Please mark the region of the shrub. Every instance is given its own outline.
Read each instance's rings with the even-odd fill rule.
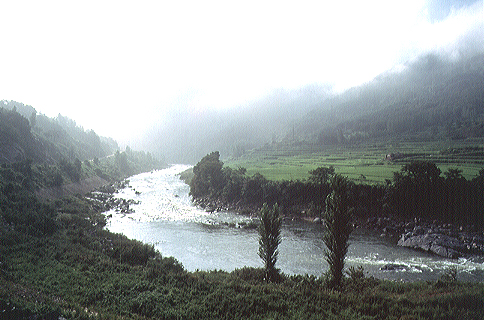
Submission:
[[[233,276],[239,279],[241,279],[250,283],[256,284],[261,282],[263,281],[265,276],[265,272],[264,269],[258,268],[248,267],[244,267],[240,269],[235,269],[232,273]]]
[[[154,259],[150,259],[147,264],[148,271],[147,278],[153,279],[169,273],[182,273],[184,270],[183,265],[177,260],[173,257],[168,257],[164,258],[160,256]]]
[[[441,276],[439,280],[445,283],[453,283],[457,282],[457,276],[458,272],[457,267],[453,266],[451,266],[447,268]]]

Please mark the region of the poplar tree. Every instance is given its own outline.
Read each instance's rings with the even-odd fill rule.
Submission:
[[[259,257],[263,260],[265,267],[265,280],[269,282],[274,282],[278,280],[279,276],[279,270],[274,267],[277,261],[278,253],[278,246],[281,242],[281,226],[280,209],[276,203],[271,210],[265,202],[260,212],[259,239]]]
[[[325,254],[325,258],[329,265],[329,286],[333,288],[337,288],[341,286],[343,275],[344,261],[349,246],[348,242],[350,234],[352,230],[352,208],[350,208],[349,194],[350,184],[347,178],[337,174],[331,180],[331,184],[332,192],[326,197],[326,209],[323,221],[326,228],[326,231],[323,237],[323,241],[327,247]]]

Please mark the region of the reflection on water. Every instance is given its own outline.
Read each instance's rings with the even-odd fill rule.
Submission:
[[[244,266],[261,267],[262,263],[258,255],[258,236],[256,228],[247,228],[252,218],[228,212],[220,212],[208,213],[192,205],[189,195],[189,187],[175,175],[190,167],[183,165],[176,165],[166,169],[137,175],[130,178],[130,187],[119,192],[118,197],[138,200],[139,204],[132,206],[135,212],[131,214],[118,214],[112,211],[107,227],[110,231],[122,233],[129,237],[153,244],[165,256],[174,256],[190,271],[220,269],[230,271]],[[362,265],[368,274],[380,278],[410,281],[417,280],[437,280],[446,268],[453,265],[459,270],[458,279],[464,281],[484,281],[483,258],[476,258],[453,260],[444,259],[422,252],[396,246],[392,241],[368,230],[357,229],[351,234],[346,266]],[[300,221],[285,221],[283,225],[282,240],[277,266],[286,274],[307,274],[319,276],[328,269],[323,254],[325,247],[322,241],[322,225]],[[399,267],[392,270],[380,270],[389,264],[394,264]]]

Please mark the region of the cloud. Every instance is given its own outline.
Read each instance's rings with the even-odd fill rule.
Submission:
[[[337,92],[370,80],[379,74],[426,52],[440,50],[457,56],[471,50],[482,50],[482,0],[471,3],[452,1],[440,9],[434,0],[386,1],[257,1],[232,2],[224,1],[140,1],[136,2],[104,1],[84,1],[76,3],[63,1],[20,1],[0,3],[0,44],[0,99],[13,99],[32,105],[41,112],[54,116],[59,112],[100,133],[122,139],[135,135],[152,122],[159,121],[167,110],[175,108],[208,109],[226,109],[248,104],[279,88],[290,90],[310,84],[331,84]]]

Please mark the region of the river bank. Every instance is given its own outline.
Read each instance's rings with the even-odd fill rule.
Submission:
[[[453,259],[470,257],[475,255],[480,256],[484,256],[484,231],[479,231],[473,226],[457,226],[447,223],[439,223],[435,221],[430,222],[419,219],[415,219],[410,221],[389,217],[382,216],[378,217],[358,217],[355,221],[355,226],[363,227],[380,232],[382,237],[389,237],[396,245],[430,253],[446,258]],[[207,197],[203,198],[194,199],[194,204],[208,212],[221,211],[232,211],[244,215],[254,217],[258,215],[260,208],[254,205],[232,204],[227,204],[222,201],[211,199]],[[321,223],[321,216],[307,215],[312,209],[310,205],[293,207],[283,210],[284,218],[292,220],[297,219],[303,220],[308,222]]]
[[[112,210],[105,214],[111,216],[106,227],[110,230],[153,245],[165,255],[175,256],[189,271],[221,269],[227,271],[246,266],[257,267],[262,263],[257,255],[258,237],[257,233],[258,217],[258,208],[246,210],[244,214],[233,211],[217,210],[211,211],[194,205],[189,194],[189,187],[177,175],[184,166],[175,166],[168,169],[139,175],[130,178],[130,187],[121,190],[114,196],[126,199],[132,199],[140,203],[130,206],[135,212],[126,214]],[[347,260],[347,266],[363,266],[369,275],[382,279],[389,279],[402,281],[437,280],[448,267],[456,267],[459,271],[459,280],[477,282],[483,279],[482,257],[472,255],[454,259],[444,258],[430,252],[398,246],[397,243],[401,234],[392,235],[388,232],[390,227],[383,231],[391,219],[381,219],[379,228],[373,227],[366,218],[355,221],[355,229],[350,238],[350,244]],[[283,225],[283,240],[280,247],[279,267],[287,274],[307,274],[319,277],[327,267],[323,260],[324,246],[321,239],[324,229],[319,220],[300,213],[296,215],[285,215]],[[398,264],[404,266],[398,270],[388,270],[390,264]]]
[[[358,204],[355,217],[355,225],[379,231],[384,236],[393,239],[396,245],[431,253],[446,258],[454,259],[476,255],[484,257],[484,231],[472,225],[454,225],[450,223],[440,223],[435,220],[430,222],[420,218],[415,218],[411,220],[406,220],[401,217],[397,218],[382,207],[374,209],[379,212],[372,217],[366,205],[379,201],[368,201],[368,195],[361,197],[368,203],[361,205],[361,201],[355,200],[355,205]],[[194,203],[208,212],[223,211],[232,211],[251,216],[256,216],[261,207],[250,202],[240,200],[236,202],[230,202],[226,200],[226,196],[222,196],[218,193],[209,193],[207,196],[199,195],[193,198]],[[321,215],[315,207],[315,201],[312,197],[308,203],[297,201],[297,204],[282,208],[282,212],[286,219],[301,219],[307,221],[321,221]],[[193,170],[189,169],[180,174],[180,178],[189,185],[194,177]],[[372,189],[365,190],[360,187],[360,193],[364,194]],[[209,158],[204,158],[199,164],[203,163]],[[378,196],[383,198],[382,193]]]
[[[126,236],[108,231],[103,226],[100,214],[95,212],[92,200],[76,198],[78,202],[58,201],[63,218],[52,235],[32,235],[10,226],[1,225],[0,240],[0,313],[7,318],[52,316],[68,319],[107,319],[111,318],[138,319],[264,319],[268,318],[301,319],[341,318],[352,319],[480,319],[484,311],[484,288],[482,283],[468,283],[466,275],[475,273],[476,265],[463,261],[448,263],[417,252],[418,260],[404,260],[407,249],[388,245],[387,238],[368,234],[361,227],[354,231],[348,254],[347,266],[365,265],[365,274],[348,274],[341,289],[337,291],[327,289],[324,280],[322,262],[321,229],[319,224],[287,219],[285,226],[278,265],[283,270],[298,270],[305,261],[315,264],[318,274],[284,272],[281,283],[268,283],[263,280],[260,260],[257,256],[257,231],[224,224],[229,221],[245,221],[242,215],[223,212],[208,213],[192,206],[186,185],[177,178],[175,168],[133,176],[124,188],[108,188],[115,198],[138,201],[131,204],[132,213],[123,213],[112,208],[112,218],[108,218],[108,230],[116,220]],[[223,263],[232,259],[242,262],[241,267],[222,272]],[[393,260],[397,269],[379,270]],[[180,254],[169,254],[172,243],[178,246]],[[457,266],[456,277],[446,271],[449,266]],[[186,257],[193,259],[193,266],[179,263]],[[374,272],[397,281],[377,279]],[[400,280],[407,275],[412,275],[409,284]],[[212,267],[202,271],[204,262]],[[142,235],[145,239],[129,240]],[[426,276],[430,273],[434,274],[433,279]]]

